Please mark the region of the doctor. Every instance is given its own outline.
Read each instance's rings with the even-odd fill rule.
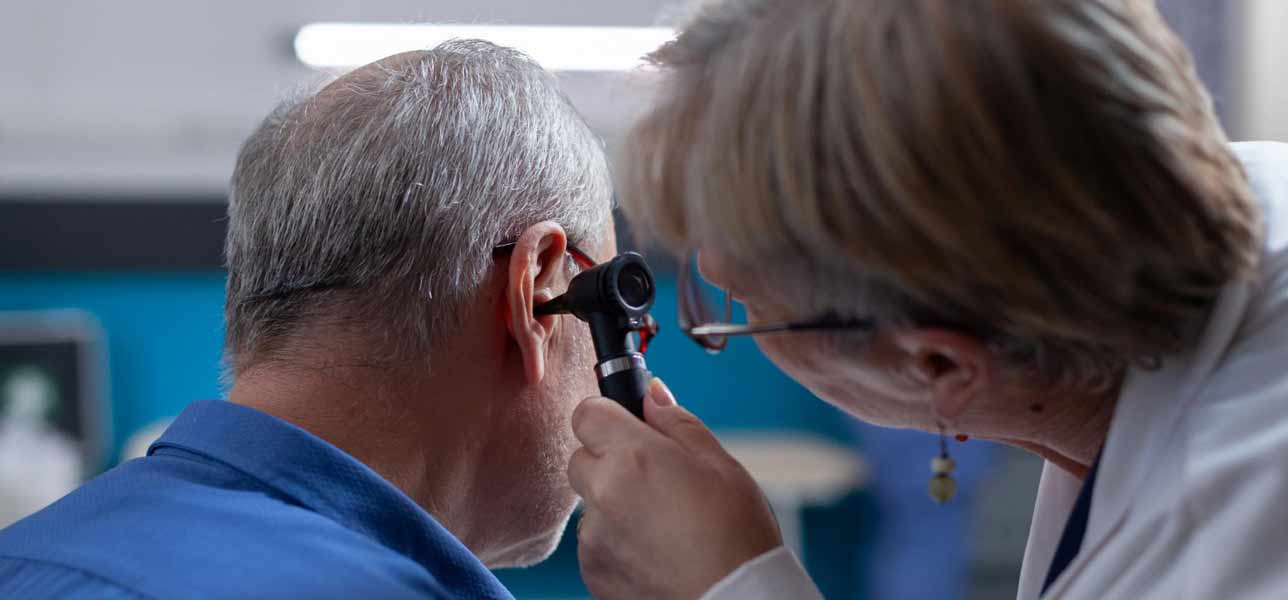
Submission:
[[[1147,1],[1098,0],[727,0],[707,5],[677,39],[653,55],[666,77],[662,94],[635,131],[623,162],[625,207],[643,234],[694,259],[680,277],[682,326],[708,349],[719,350],[728,335],[751,334],[772,361],[823,399],[868,422],[941,433],[946,451],[927,449],[929,492],[940,501],[952,496],[952,438],[990,439],[1029,450],[1047,459],[1019,585],[1019,599],[1288,598],[1288,147],[1270,144],[1228,145],[1186,53]],[[599,599],[801,599],[819,596],[800,565],[782,545],[773,519],[752,479],[660,382],[654,382],[643,423],[607,399],[589,398],[572,417],[582,447],[571,460],[569,478],[586,502],[579,549],[585,582]],[[729,323],[727,306],[703,293],[706,285],[726,290],[746,306],[747,323]]]

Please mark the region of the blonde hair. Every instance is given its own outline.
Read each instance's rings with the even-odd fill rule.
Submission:
[[[624,208],[641,234],[674,248],[715,250],[803,309],[874,318],[887,325],[952,326],[984,337],[1012,359],[1047,377],[1103,386],[1130,364],[1150,363],[1188,344],[1225,283],[1252,273],[1258,254],[1258,218],[1242,169],[1229,149],[1189,56],[1149,3],[1129,0],[728,0],[705,5],[677,39],[651,55],[666,77],[659,100],[636,126],[623,153],[620,194]]]

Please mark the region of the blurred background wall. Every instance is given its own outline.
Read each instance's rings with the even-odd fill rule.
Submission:
[[[668,21],[683,5],[663,0],[544,2],[525,0],[312,0],[189,2],[146,0],[127,2],[8,0],[0,5],[0,312],[77,308],[99,324],[106,376],[99,398],[111,418],[105,457],[91,471],[115,465],[128,438],[194,400],[220,397],[223,279],[219,258],[225,188],[239,142],[281,97],[321,76],[298,61],[290,43],[300,26],[319,21],[475,23],[648,26]],[[967,493],[948,509],[930,505],[921,488],[936,439],[918,434],[885,432],[854,425],[777,372],[749,342],[735,343],[719,358],[705,355],[675,331],[673,282],[664,275],[656,315],[667,329],[650,354],[650,363],[691,409],[724,434],[809,439],[855,458],[853,481],[836,496],[797,507],[806,561],[829,597],[994,598],[1013,596],[1039,462],[1019,453],[972,442],[958,451]],[[1233,139],[1288,139],[1288,3],[1281,0],[1159,0],[1165,15],[1191,45]],[[649,95],[648,79],[619,73],[562,73],[565,91],[612,150]],[[569,538],[554,559],[538,568],[501,574],[521,598],[575,598],[583,595]],[[923,586],[928,568],[947,573],[932,593]]]
[[[1234,139],[1263,139],[1288,140],[1288,62],[1288,2],[1272,0],[1232,0],[1228,2],[1208,0],[1207,4],[1227,5],[1232,17],[1227,27],[1222,30],[1229,36],[1228,53],[1224,57],[1228,70],[1224,77],[1233,88],[1234,106],[1230,121]]]

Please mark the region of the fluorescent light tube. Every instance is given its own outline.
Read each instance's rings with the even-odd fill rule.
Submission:
[[[676,36],[673,29],[665,27],[518,26],[351,23],[311,23],[301,28],[294,39],[295,52],[300,61],[313,68],[334,69],[357,67],[399,52],[430,48],[450,39],[477,38],[523,51],[547,69],[554,71],[622,71],[634,69],[642,64],[642,57]]]

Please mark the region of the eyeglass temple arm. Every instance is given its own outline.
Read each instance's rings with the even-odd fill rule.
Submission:
[[[718,323],[701,325],[689,328],[687,332],[691,335],[714,336],[749,335],[793,331],[824,330],[865,329],[871,328],[871,323],[867,321],[837,322],[828,322],[824,321],[811,323],[779,323],[755,325]]]
[[[747,335],[788,331],[799,329],[789,324],[747,325],[721,324],[709,324],[692,327],[686,331],[691,335],[714,336]]]

